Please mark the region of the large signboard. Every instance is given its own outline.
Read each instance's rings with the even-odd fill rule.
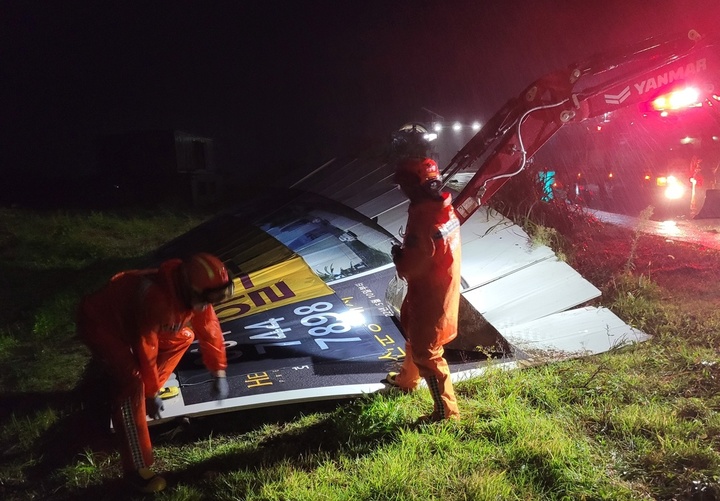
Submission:
[[[234,297],[215,307],[223,330],[228,359],[227,377],[230,388],[229,398],[219,402],[210,395],[211,376],[202,363],[198,345],[194,344],[182,359],[169,385],[179,385],[180,395],[165,402],[164,418],[199,415],[270,405],[354,396],[385,388],[381,381],[389,371],[398,369],[404,356],[404,339],[384,298],[388,284],[396,276],[390,253],[394,237],[362,215],[336,203],[310,195],[291,198],[278,206],[256,203],[222,215],[168,244],[159,257],[181,256],[202,250],[218,255],[233,273],[235,288]],[[449,355],[453,372],[477,369],[478,360]]]

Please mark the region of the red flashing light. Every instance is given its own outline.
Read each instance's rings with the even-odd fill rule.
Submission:
[[[692,107],[700,106],[700,93],[698,89],[693,87],[689,87],[675,91],[659,96],[650,103],[652,108],[657,111],[665,112],[669,110],[677,110]]]

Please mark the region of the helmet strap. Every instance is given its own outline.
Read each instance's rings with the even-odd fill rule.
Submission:
[[[432,198],[435,199],[442,198],[441,193],[442,183],[440,179],[432,179],[422,184],[423,191]]]

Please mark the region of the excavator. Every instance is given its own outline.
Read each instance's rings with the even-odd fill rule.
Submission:
[[[720,75],[720,37],[716,34],[704,36],[691,29],[686,35],[649,38],[624,49],[597,55],[540,78],[524,89],[519,96],[508,101],[468,142],[452,159],[442,172],[445,184],[458,173],[475,172],[453,202],[461,225],[482,205],[486,203],[509,179],[523,171],[535,153],[563,127],[599,116],[607,116],[620,109],[635,105],[662,113],[688,106],[703,107],[720,122],[720,93],[713,85],[713,79]],[[709,189],[705,204],[715,206],[709,210],[720,218],[720,197]]]

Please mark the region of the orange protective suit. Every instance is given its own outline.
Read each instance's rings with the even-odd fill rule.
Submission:
[[[200,310],[194,310],[185,303],[181,295],[180,259],[163,262],[158,269],[125,271],[114,276],[104,288],[84,298],[80,304],[77,319],[78,334],[109,373],[115,385],[112,412],[113,426],[120,438],[120,454],[125,472],[148,467],[153,463],[152,447],[147,424],[145,398],[152,397],[161,389],[196,336],[198,340],[204,364],[211,371],[225,370],[227,366],[226,354],[220,324],[211,304]]]
[[[447,363],[444,357],[444,345],[453,340],[457,335],[460,283],[461,278],[460,267],[461,254],[459,224],[448,193],[442,193],[442,199],[410,203],[407,225],[401,250],[394,258],[398,275],[407,281],[407,292],[401,307],[400,321],[406,337],[406,356],[395,382],[399,387],[409,390],[417,387],[421,377],[425,379],[434,401],[433,417],[439,419],[459,417],[459,411]]]

